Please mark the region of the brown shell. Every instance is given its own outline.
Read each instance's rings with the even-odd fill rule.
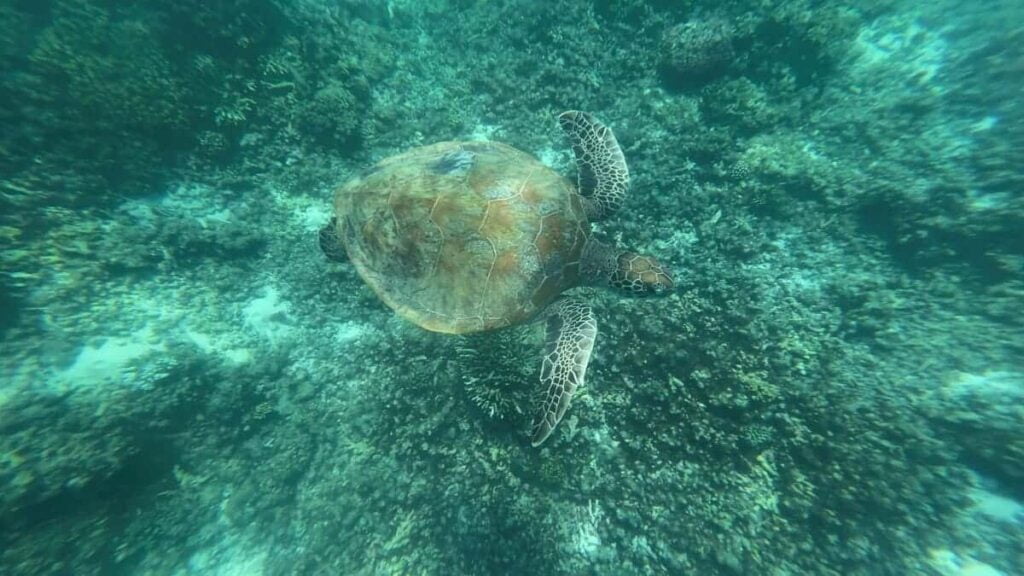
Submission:
[[[581,201],[572,183],[524,152],[495,142],[445,142],[418,148],[381,161],[371,171],[346,183],[335,194],[338,234],[360,275],[388,305],[405,318],[428,330],[451,333],[465,333],[498,328],[530,320],[564,290],[579,284],[580,256],[590,230]]]

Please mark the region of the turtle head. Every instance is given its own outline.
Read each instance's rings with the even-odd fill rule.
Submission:
[[[639,296],[668,294],[674,288],[674,282],[671,276],[654,257],[639,254],[629,251],[623,251],[614,246],[599,241],[592,236],[587,239],[581,258],[582,284],[611,287],[629,295]]]
[[[330,222],[321,229],[318,234],[318,242],[321,249],[328,259],[335,262],[346,262],[345,249],[337,233],[337,218],[331,218]]]
[[[621,252],[616,259],[616,265],[608,281],[610,286],[628,294],[637,295],[658,295],[670,293],[674,285],[673,279],[655,258],[630,252]]]

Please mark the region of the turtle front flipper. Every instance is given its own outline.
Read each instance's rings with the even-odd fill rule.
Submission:
[[[337,233],[337,219],[332,217],[329,223],[319,230],[318,237],[319,246],[328,259],[335,262],[344,262],[347,260],[346,255],[346,251],[342,242]]]
[[[624,200],[629,186],[629,172],[621,149],[611,129],[601,123],[588,113],[577,111],[566,111],[559,115],[559,124],[569,139],[577,164],[579,193],[586,199],[587,217],[591,220],[599,220],[607,217],[617,210]]]
[[[552,303],[547,312],[546,341],[541,371],[542,396],[533,425],[531,442],[533,446],[538,446],[546,440],[563,416],[576,389],[583,384],[587,367],[597,333],[596,319],[590,306],[576,298],[565,298]]]

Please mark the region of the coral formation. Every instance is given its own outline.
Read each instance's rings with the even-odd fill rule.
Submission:
[[[1024,429],[1024,375],[1017,373],[995,372],[982,375],[958,374],[936,389],[932,401],[927,407],[930,417],[955,441],[963,459],[971,463],[974,468],[996,480],[1019,498],[1024,498],[1024,443],[1020,432]]]
[[[297,118],[303,131],[318,141],[329,145],[354,146],[361,133],[360,128],[366,112],[351,91],[341,83],[331,83],[316,91],[308,102],[302,106]]]
[[[698,85],[710,79],[725,74],[735,58],[735,52],[733,47],[734,29],[724,18],[699,18],[675,25],[664,33],[662,40],[662,66],[670,81],[678,85]]]
[[[0,4],[0,251],[0,572],[7,574],[203,573],[646,574],[918,574],[967,567],[1016,573],[1022,551],[1020,441],[1024,202],[1020,195],[1024,116],[1019,2],[933,3],[579,1],[157,1],[52,0]],[[523,426],[537,378],[533,329],[457,340],[418,330],[393,317],[347,264],[323,262],[315,236],[330,214],[330,190],[376,159],[437,140],[493,138],[531,152],[562,173],[573,170],[552,118],[568,107],[598,111],[615,128],[635,182],[630,201],[599,232],[667,257],[679,286],[663,303],[588,294],[602,320],[594,358],[559,437],[535,450]]]

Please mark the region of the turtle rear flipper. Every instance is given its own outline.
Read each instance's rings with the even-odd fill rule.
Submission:
[[[559,124],[569,139],[577,164],[579,193],[587,200],[586,205],[588,220],[599,220],[607,217],[617,210],[625,198],[629,185],[629,173],[623,153],[611,129],[601,123],[588,113],[577,111],[567,111],[559,115]]]
[[[552,304],[548,310],[545,351],[542,361],[541,376],[542,395],[533,426],[531,441],[533,446],[538,446],[546,440],[563,416],[576,389],[583,384],[587,367],[597,333],[596,319],[590,306],[576,298],[565,298]]]
[[[345,248],[337,234],[337,218],[331,218],[330,222],[321,229],[318,234],[318,240],[320,248],[328,259],[335,262],[343,262],[347,261]]]

